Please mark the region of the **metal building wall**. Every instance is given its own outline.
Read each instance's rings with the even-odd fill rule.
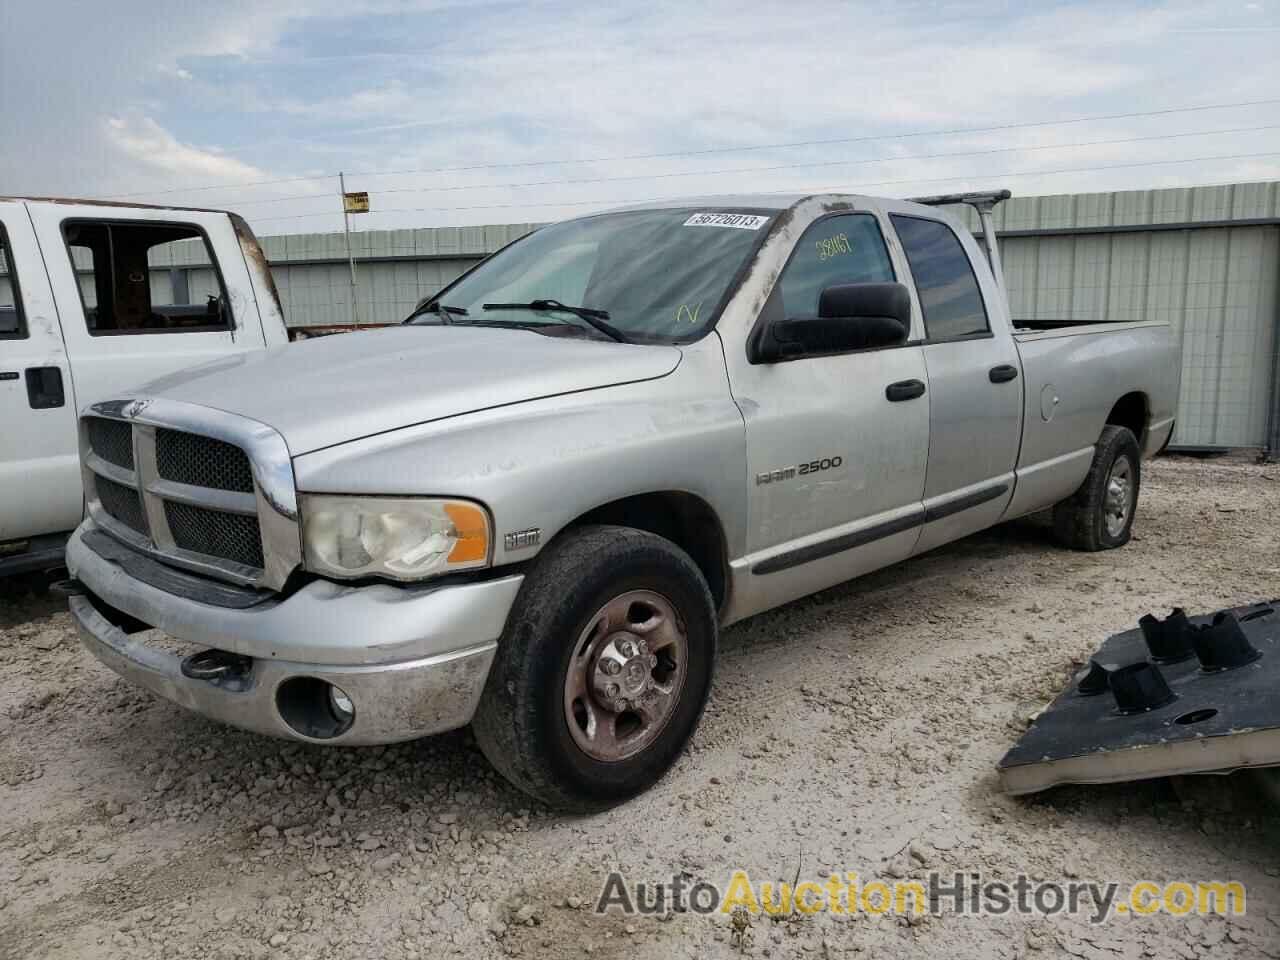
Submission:
[[[1280,184],[1274,183],[1021,198],[1002,203],[995,212],[1014,319],[1160,320],[1169,322],[1182,346],[1181,385],[1173,447],[1209,449],[1243,447],[1280,451]],[[976,216],[964,211],[971,230],[978,227]]]
[[[357,315],[361,324],[392,324],[401,321],[422,298],[436,292],[487,255],[536,228],[534,223],[485,226],[361,232],[352,233],[352,252],[357,261]],[[261,242],[271,265],[289,327],[329,326],[352,323],[350,276],[343,234],[309,234],[261,238]]]

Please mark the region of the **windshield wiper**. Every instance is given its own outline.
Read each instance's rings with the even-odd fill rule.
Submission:
[[[440,315],[442,324],[451,324],[451,316],[467,316],[468,312],[465,308],[447,305],[435,300],[417,309],[402,322],[406,324],[418,316],[430,313]]]
[[[553,299],[539,299],[528,302],[514,303],[486,303],[482,305],[484,310],[527,310],[539,312],[561,312],[573,314],[601,333],[620,343],[631,343],[630,338],[619,329],[608,323],[609,313],[604,310],[586,307],[570,306]]]

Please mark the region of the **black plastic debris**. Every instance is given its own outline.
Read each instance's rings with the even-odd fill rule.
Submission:
[[[1091,659],[1089,668],[1077,682],[1077,693],[1082,696],[1095,696],[1107,692],[1110,688],[1110,677],[1111,669],[1100,663],[1095,659]]]
[[[1091,659],[1089,666],[1036,720],[998,765],[1004,788],[1012,794],[1031,793],[1064,783],[1106,783],[1192,773],[1223,772],[1250,767],[1280,766],[1280,600],[1194,616],[1175,609],[1166,620],[1144,617],[1140,627],[1110,636]]]
[[[1194,631],[1182,608],[1174,608],[1170,616],[1162,621],[1149,614],[1142,617],[1139,623],[1152,660],[1158,664],[1167,664],[1178,663],[1188,659],[1195,655],[1193,643]]]
[[[1109,683],[1117,708],[1121,714],[1128,715],[1146,712],[1165,706],[1175,700],[1176,696],[1168,685],[1156,663],[1144,661],[1119,668],[1109,673]]]
[[[1235,669],[1249,664],[1261,658],[1261,652],[1251,644],[1235,616],[1230,612],[1221,612],[1215,615],[1211,623],[1200,627],[1196,632],[1194,640],[1194,650],[1203,670],[1211,672]]]

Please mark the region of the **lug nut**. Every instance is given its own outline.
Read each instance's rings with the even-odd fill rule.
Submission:
[[[614,683],[609,683],[606,687],[606,696],[610,698],[617,697],[620,691],[618,684]]]
[[[634,649],[632,644],[628,641],[624,641],[617,647],[623,657],[629,658],[634,655]]]
[[[608,675],[616,675],[621,671],[621,666],[616,660],[610,659],[602,660],[602,670]]]
[[[628,708],[628,702],[624,699],[620,699],[614,702],[614,711],[620,713],[624,711]]]
[[[648,662],[650,667],[654,667],[657,663],[657,659],[656,655],[650,654],[648,657]]]

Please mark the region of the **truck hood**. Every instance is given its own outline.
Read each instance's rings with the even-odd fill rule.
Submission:
[[[553,337],[525,330],[468,328],[461,326],[414,326],[318,338],[260,352],[236,355],[156,380],[142,388],[141,393],[215,408],[266,423],[281,432],[293,456],[378,433],[518,402],[663,377],[675,370],[682,356],[678,348]]]

